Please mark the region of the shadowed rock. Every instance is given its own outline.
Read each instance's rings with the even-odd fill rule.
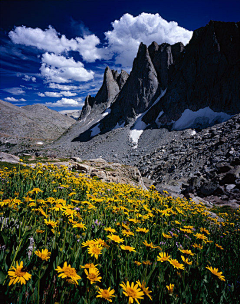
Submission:
[[[193,36],[189,43],[176,62],[177,64],[170,66],[167,92],[160,102],[151,109],[144,118],[145,123],[153,123],[162,110],[165,113],[159,118],[159,123],[164,126],[180,118],[185,109],[189,109],[193,111],[209,107],[216,112],[224,112],[228,114],[235,114],[240,112],[240,22],[224,22],[210,21],[206,26],[194,31]],[[154,44],[152,53],[157,52]]]

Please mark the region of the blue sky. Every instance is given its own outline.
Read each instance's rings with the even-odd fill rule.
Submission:
[[[166,42],[172,44],[180,41],[187,45],[192,35],[192,31],[207,24],[210,20],[240,22],[240,0],[206,0],[184,1],[122,0],[49,0],[43,1],[34,0],[22,1],[0,0],[0,99],[7,101],[19,106],[41,103],[57,111],[81,109],[85,98],[89,94],[95,96],[102,83],[104,69],[107,65],[111,68],[120,71],[124,69],[130,72],[133,60],[136,55],[139,43],[143,42],[148,45],[153,41],[160,43]]]

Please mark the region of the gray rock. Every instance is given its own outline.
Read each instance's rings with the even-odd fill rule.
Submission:
[[[228,184],[226,187],[226,191],[230,192],[232,190],[237,186],[234,184]]]
[[[70,159],[76,162],[82,162],[82,159],[79,157],[71,157]]]
[[[216,165],[216,166],[218,173],[225,173],[231,170],[232,168],[229,164],[225,163],[219,163],[217,164]]]
[[[95,98],[90,95],[89,95],[85,98],[85,102],[80,115],[78,120],[81,120],[79,121],[86,119],[90,113],[92,108],[94,104]]]
[[[236,176],[232,173],[226,173],[228,174],[224,175],[220,181],[220,185],[229,184],[234,184],[236,179]]]
[[[165,114],[160,117],[159,122],[164,126],[171,125],[172,121],[175,121],[180,118],[185,109],[189,109],[195,111],[209,106],[214,112],[224,112],[230,114],[236,114],[240,112],[240,93],[239,89],[240,83],[240,63],[239,59],[240,53],[240,22],[224,22],[210,21],[208,25],[194,31],[192,39],[178,58],[175,64],[171,64],[171,59],[170,52],[166,51],[170,68],[168,75],[168,80],[167,91],[165,95],[149,112],[144,121],[151,124],[162,110]],[[209,126],[209,122],[206,120],[205,124],[198,126],[201,128]],[[215,124],[221,121],[216,120],[211,124]]]
[[[182,51],[184,50],[184,46],[182,43],[178,43],[173,45],[172,46],[166,43],[159,45],[155,42],[153,42],[148,48],[151,59],[157,73],[159,82],[162,89],[165,89],[168,85],[168,77],[170,66],[174,64]]]
[[[126,71],[122,70],[121,71],[121,72],[117,79],[117,82],[119,86],[120,91],[121,90],[126,82],[129,76],[129,75]]]
[[[214,194],[214,193],[218,188],[218,184],[216,182],[212,181],[208,181],[202,185],[201,186],[198,191],[200,191],[201,195],[204,196],[208,196]]]
[[[2,152],[0,152],[0,162],[5,162],[12,163],[14,164],[19,163],[20,159],[19,157],[14,155]]]
[[[103,83],[96,96],[92,98],[90,94],[86,97],[84,106],[83,106],[81,114],[79,118],[80,121],[85,120],[86,120],[87,116],[89,121],[91,118],[97,114],[104,112],[111,104],[116,96],[119,92],[119,86],[117,80],[120,76],[121,76],[121,84],[123,83],[126,76],[125,77],[124,71],[122,75],[122,76],[118,74],[117,71],[112,70],[107,66],[105,70],[103,79]]]
[[[34,146],[55,140],[60,136],[70,127],[76,122],[74,119],[68,117],[61,114],[56,111],[51,110],[45,106],[41,104],[30,105],[22,107],[18,107],[10,103],[0,100],[0,141],[8,142],[12,144],[23,145]]]

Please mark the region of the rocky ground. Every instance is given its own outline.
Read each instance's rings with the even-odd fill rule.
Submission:
[[[117,162],[126,165],[130,165],[137,166],[140,171],[147,186],[155,184],[159,191],[167,190],[174,195],[183,195],[187,197],[193,197],[220,205],[230,205],[237,208],[240,204],[240,115],[236,115],[226,122],[198,131],[190,129],[179,131],[169,131],[166,129],[148,129],[144,131],[140,138],[136,150],[129,139],[129,129],[121,128],[114,130],[103,135],[99,135],[87,142],[70,142],[78,132],[78,123],[72,126],[71,137],[68,132],[62,136],[59,140],[52,144],[42,148],[34,147],[30,150],[14,151],[14,147],[12,150],[16,154],[20,152],[28,152],[39,155],[47,155],[50,157],[79,157],[84,160],[102,158],[109,162]]]
[[[130,184],[137,187],[146,188],[141,175],[137,167],[125,165],[116,162],[112,163],[109,163],[102,158],[96,159],[83,160],[78,157],[74,157],[67,159],[63,159],[37,156],[26,153],[23,153],[18,156],[3,152],[0,152],[0,163],[23,164],[28,166],[35,167],[37,163],[48,164],[50,163],[59,167],[65,166],[72,170],[76,171],[77,173],[81,173],[91,178],[96,178],[104,182]]]

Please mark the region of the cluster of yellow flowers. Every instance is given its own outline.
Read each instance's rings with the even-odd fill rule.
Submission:
[[[146,274],[153,273],[156,267],[168,267],[172,273],[182,270],[186,272],[200,265],[201,251],[205,250],[207,246],[211,246],[219,252],[224,252],[224,247],[212,240],[211,228],[216,227],[220,229],[233,225],[227,221],[220,221],[217,217],[213,218],[203,204],[199,204],[180,198],[173,198],[166,193],[163,197],[152,186],[149,191],[139,188],[134,188],[129,185],[106,183],[69,172],[66,167],[59,169],[52,165],[46,166],[39,165],[34,169],[25,169],[21,171],[21,177],[35,181],[34,185],[38,185],[37,181],[42,181],[39,185],[27,191],[21,195],[21,191],[16,191],[16,197],[0,199],[1,211],[10,208],[16,215],[19,210],[25,209],[27,213],[31,214],[33,219],[32,234],[45,242],[35,252],[35,258],[44,263],[51,263],[52,259],[51,248],[56,247],[55,240],[61,238],[61,247],[59,244],[59,251],[61,258],[55,264],[54,271],[58,272],[58,277],[73,285],[79,285],[79,280],[83,278],[88,280],[88,285],[96,284],[97,296],[111,302],[115,294],[114,285],[106,289],[97,286],[103,279],[103,263],[106,272],[109,264],[114,269],[114,261],[120,258],[128,263],[120,268],[123,274],[125,266],[130,273],[130,267],[135,267],[145,275],[139,278],[146,278],[142,282],[135,277],[127,277],[127,271],[118,283],[124,280],[120,285],[123,294],[128,297],[129,303],[143,299],[145,294],[152,301],[151,292],[147,286]],[[16,262],[14,267],[14,260],[8,272],[10,286],[17,283],[26,284],[32,277],[22,262]],[[224,274],[217,269],[206,265],[210,264],[208,260],[203,266],[221,281],[225,281]],[[165,293],[173,295],[178,286],[172,276],[169,280],[171,283],[165,287]],[[83,272],[78,273],[75,267],[79,252],[81,252],[83,261],[80,266]],[[6,179],[10,178],[9,170],[0,170],[0,175]],[[66,238],[70,239],[70,249],[64,248]],[[198,220],[201,216],[201,227],[193,222]],[[4,195],[4,191],[0,191],[0,197]],[[45,194],[51,188],[51,193]],[[225,229],[226,235],[229,230]],[[109,260],[104,261],[107,256]]]

